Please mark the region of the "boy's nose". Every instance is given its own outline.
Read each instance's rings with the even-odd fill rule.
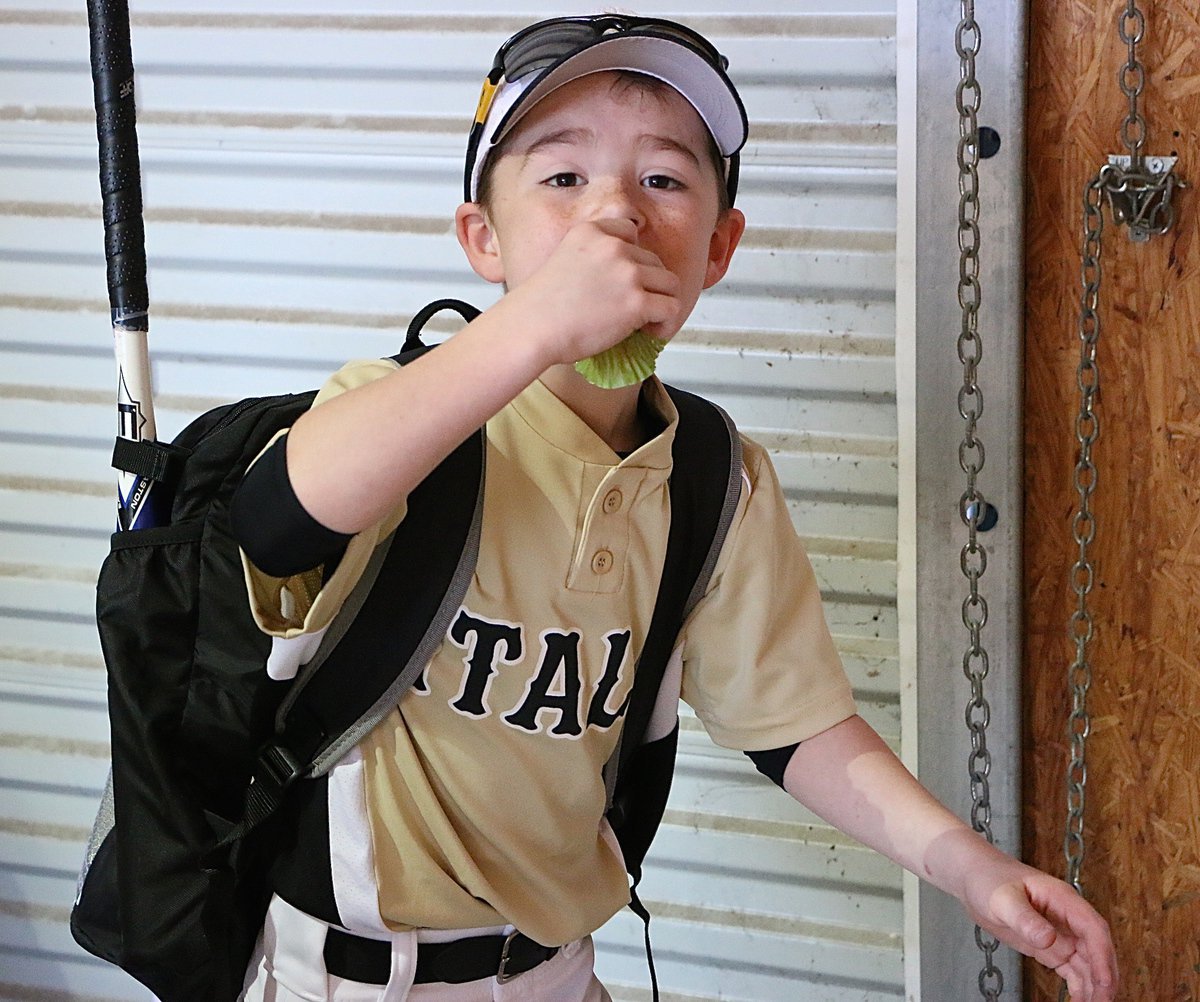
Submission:
[[[645,215],[640,205],[639,190],[633,183],[614,179],[598,183],[592,182],[591,186],[594,199],[593,212],[595,218],[620,218],[632,220],[640,231],[645,222]]]

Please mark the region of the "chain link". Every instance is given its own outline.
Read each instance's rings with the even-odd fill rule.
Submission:
[[[1119,37],[1127,48],[1127,59],[1119,74],[1120,87],[1128,102],[1128,114],[1121,127],[1121,138],[1134,162],[1135,167],[1139,166],[1147,132],[1147,125],[1138,105],[1145,86],[1145,69],[1138,58],[1137,46],[1145,36],[1145,19],[1135,0],[1127,0],[1126,8],[1118,13],[1117,24]]]
[[[963,370],[963,382],[958,394],[958,410],[966,425],[959,449],[959,463],[967,482],[958,508],[969,535],[960,555],[960,566],[969,588],[962,605],[962,619],[970,639],[961,664],[972,694],[964,712],[971,742],[968,766],[972,802],[971,821],[973,828],[993,843],[989,781],[992,761],[986,738],[992,712],[983,689],[990,665],[981,634],[988,617],[988,606],[979,586],[987,565],[987,553],[978,540],[980,522],[987,508],[977,482],[985,462],[985,449],[976,429],[985,405],[977,374],[984,350],[978,329],[978,311],[981,299],[979,256],[979,159],[978,116],[982,95],[975,68],[981,42],[980,28],[974,17],[974,0],[961,0],[961,19],[956,30],[955,45],[960,61],[960,80],[955,91],[960,130],[956,156],[959,170],[958,245],[960,250],[958,296],[962,320],[956,348]],[[976,925],[974,939],[984,958],[978,981],[980,995],[987,1000],[998,999],[1003,990],[1003,977],[993,960],[1000,941]]]

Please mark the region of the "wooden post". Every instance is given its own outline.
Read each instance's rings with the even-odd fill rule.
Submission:
[[[1123,999],[1171,1002],[1200,999],[1200,245],[1200,191],[1176,195],[1177,225],[1168,235],[1137,245],[1106,211],[1103,257],[1100,420],[1095,589],[1091,597],[1097,632],[1092,650],[1095,679],[1089,702],[1094,724],[1089,746],[1084,886],[1113,926],[1122,965]],[[1066,673],[1074,652],[1066,628],[1074,600],[1067,575],[1077,552],[1071,538],[1075,457],[1082,190],[1110,153],[1125,153],[1118,131],[1128,109],[1117,78],[1127,54],[1115,31],[1123,0],[1031,4],[1028,132],[1025,536],[1026,628],[1024,837],[1028,861],[1062,875],[1069,698]],[[1200,188],[1200,17],[1192,0],[1139,0],[1148,27],[1139,51],[1148,75],[1142,110],[1148,122],[1146,154],[1179,155],[1177,174]],[[1054,1000],[1059,986],[1054,975],[1028,967],[1028,998]]]

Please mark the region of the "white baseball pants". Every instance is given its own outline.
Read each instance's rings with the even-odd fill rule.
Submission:
[[[551,959],[503,984],[492,978],[460,984],[413,984],[418,942],[447,941],[473,935],[512,931],[505,929],[403,932],[392,935],[392,972],[387,986],[348,981],[326,973],[323,958],[326,924],[275,897],[272,901],[253,957],[248,968],[241,1002],[611,1002],[611,998],[594,974],[594,950],[590,936],[564,946]]]

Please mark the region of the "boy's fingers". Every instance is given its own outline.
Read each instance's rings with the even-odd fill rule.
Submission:
[[[1098,919],[1098,929],[1086,931],[1079,938],[1079,952],[1087,964],[1095,985],[1096,999],[1106,1002],[1115,998],[1119,976],[1117,968],[1116,957],[1108,925],[1103,919]]]
[[[620,238],[627,243],[637,244],[638,225],[632,220],[626,218],[610,217],[593,220],[592,224],[606,234]]]
[[[1047,888],[1044,902],[1035,902],[1067,932],[1059,935],[1071,942],[1082,965],[1087,969],[1089,981],[1094,983],[1097,998],[1107,1000],[1114,996],[1118,976],[1116,958],[1108,922],[1074,891],[1064,885],[1054,884]]]
[[[1073,892],[1064,889],[1061,898],[1050,897],[1041,903],[1034,899],[1035,908],[1045,909],[1047,917],[1052,918],[1053,939],[1034,953],[1036,959],[1059,974],[1068,984],[1073,1002],[1111,1002],[1115,997],[1117,982],[1116,960],[1107,923]]]
[[[1050,961],[1043,961],[1047,967],[1052,968],[1067,983],[1071,993],[1072,1002],[1111,1002],[1115,997],[1116,986],[1114,974],[1106,964],[1097,965],[1088,954],[1084,942],[1079,940],[1075,949],[1067,959],[1057,964]]]
[[[680,283],[677,276],[665,267],[657,257],[651,255],[652,260],[643,262],[642,267],[643,286],[649,291],[674,296],[679,290]]]
[[[636,225],[631,220],[604,219],[593,221],[590,225],[603,236],[620,240],[624,246],[620,247],[620,256],[638,264],[666,272],[666,268],[659,256],[647,248],[640,246],[638,242]]]
[[[1056,972],[1066,983],[1069,995],[1073,1002],[1086,1002],[1083,988],[1083,980],[1080,973],[1066,965],[1056,968]]]
[[[641,325],[641,329],[652,337],[665,338],[670,338],[678,331],[679,327],[677,316],[678,304],[672,296],[659,294],[651,294],[647,306],[645,322]]]

